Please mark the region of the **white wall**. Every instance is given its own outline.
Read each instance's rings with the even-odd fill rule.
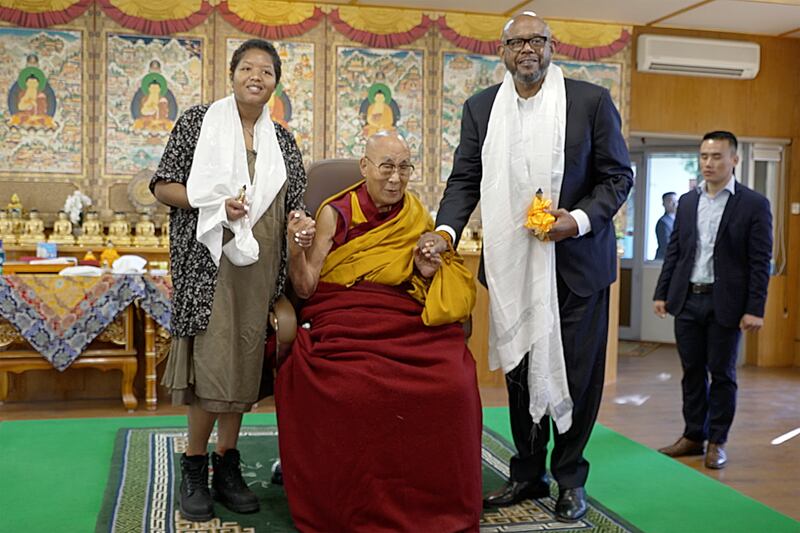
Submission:
[[[652,302],[656,284],[661,270],[661,262],[649,264],[645,263],[642,268],[641,316],[640,337],[641,341],[646,341],[668,343],[674,343],[674,318],[668,314],[667,318],[662,319],[656,316],[653,312],[653,306]]]

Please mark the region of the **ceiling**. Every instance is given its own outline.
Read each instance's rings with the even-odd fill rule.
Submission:
[[[509,16],[523,10],[533,10],[542,18],[611,22],[645,26],[682,28],[800,38],[800,0],[570,0],[348,0],[332,0],[336,3],[355,5],[420,8],[434,10],[482,13]]]

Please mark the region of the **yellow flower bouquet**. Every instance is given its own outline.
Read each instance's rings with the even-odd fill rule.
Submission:
[[[547,235],[556,220],[554,216],[547,212],[551,206],[552,200],[543,198],[543,191],[539,189],[533,199],[527,213],[527,219],[524,225],[528,229],[532,230],[535,236],[542,241],[547,240]]]

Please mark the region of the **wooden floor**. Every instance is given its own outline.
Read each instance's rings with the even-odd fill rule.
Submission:
[[[739,370],[739,390],[737,414],[727,447],[729,466],[721,471],[705,470],[700,456],[680,460],[687,465],[800,521],[800,436],[776,446],[769,444],[774,438],[800,426],[800,369],[768,369],[745,367]],[[644,357],[620,357],[618,383],[606,385],[599,421],[606,426],[653,449],[671,443],[682,433],[683,425],[680,409],[680,366],[673,346],[664,346]],[[0,404],[0,420],[88,417],[153,416],[184,413],[183,409],[163,404],[155,414],[141,409],[131,413],[125,412],[118,399],[84,401],[21,403]],[[506,406],[505,389],[486,388],[481,391],[484,406]],[[647,396],[647,400],[640,406],[615,403],[615,399],[631,395]],[[258,405],[255,412],[274,412],[274,405],[271,400]]]

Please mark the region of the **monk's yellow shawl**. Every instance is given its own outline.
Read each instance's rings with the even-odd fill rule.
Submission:
[[[330,253],[324,262],[319,280],[349,287],[360,281],[367,281],[394,287],[410,281],[412,288],[408,290],[409,295],[423,305],[422,319],[424,324],[432,326],[464,321],[469,317],[476,300],[476,286],[472,275],[457,252],[451,250],[442,254],[442,264],[431,280],[424,279],[414,268],[413,250],[422,234],[433,229],[433,220],[420,201],[413,193],[405,192],[403,206],[397,216],[374,229],[347,242]],[[353,222],[358,223],[364,221],[355,190],[363,182],[359,182],[344,193],[351,195]],[[324,201],[323,206],[330,202],[334,198]]]

